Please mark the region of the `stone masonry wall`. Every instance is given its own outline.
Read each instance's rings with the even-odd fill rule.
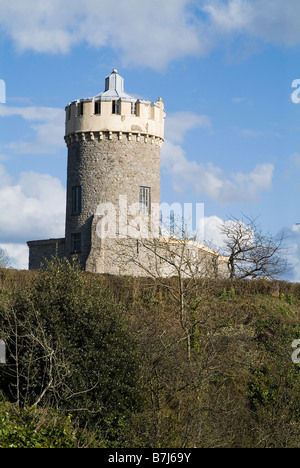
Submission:
[[[161,139],[132,135],[129,140],[128,135],[120,135],[116,133],[103,132],[103,139],[85,134],[68,141],[68,173],[67,196],[66,231],[66,256],[71,257],[71,234],[80,232],[82,239],[82,252],[78,257],[84,269],[91,250],[92,224],[100,203],[112,203],[116,209],[117,227],[120,214],[119,206],[120,196],[127,197],[127,206],[139,202],[139,190],[141,186],[151,187],[151,203],[160,204],[160,155]],[[72,205],[72,186],[82,186],[82,209],[80,215],[73,215],[71,211]],[[97,271],[102,271],[101,266],[97,265]],[[88,264],[95,265],[95,261]],[[97,247],[99,254],[99,241]]]
[[[60,238],[58,239],[41,240],[35,241],[30,241],[27,243],[29,247],[29,270],[40,269],[45,265],[46,261],[50,261],[53,257],[58,256],[59,258],[63,258],[65,254],[65,238]]]

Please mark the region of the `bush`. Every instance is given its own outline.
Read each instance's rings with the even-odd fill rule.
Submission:
[[[77,441],[76,432],[72,425],[70,416],[64,417],[60,417],[56,414],[50,411],[40,410],[34,408],[21,410],[17,409],[13,404],[3,403],[0,406],[0,448],[77,448]]]
[[[288,283],[263,280],[235,282],[220,280],[201,280],[185,298],[186,310],[191,321],[191,353],[187,358],[186,339],[169,288],[151,279],[88,274],[68,262],[54,260],[44,272],[26,272],[0,271],[0,331],[7,344],[7,365],[0,367],[0,387],[15,405],[0,404],[1,431],[0,446],[109,447],[174,448],[203,447],[260,447],[265,448],[300,447],[300,366],[292,362],[293,341],[300,337],[300,286]],[[88,434],[82,429],[87,426]]]
[[[108,440],[114,426],[118,426],[120,419],[127,418],[138,405],[137,381],[138,377],[138,362],[135,344],[128,329],[124,312],[111,295],[100,283],[80,270],[78,265],[55,259],[48,266],[38,277],[34,286],[29,289],[17,290],[0,310],[2,327],[7,345],[7,365],[0,368],[0,383],[5,396],[22,407],[41,405],[72,413],[81,425],[88,424],[105,432]]]

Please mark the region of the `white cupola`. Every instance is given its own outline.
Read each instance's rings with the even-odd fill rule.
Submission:
[[[124,79],[118,73],[115,68],[110,75],[105,78],[105,91],[95,97],[102,100],[100,101],[110,101],[115,99],[119,99],[123,101],[134,101],[137,99],[124,92]]]

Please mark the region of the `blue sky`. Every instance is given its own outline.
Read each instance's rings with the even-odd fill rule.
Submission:
[[[0,104],[0,244],[9,254],[14,267],[27,268],[28,255],[26,240],[64,236],[65,195],[67,152],[63,138],[65,105],[74,99],[93,96],[104,90],[104,78],[115,68],[125,78],[125,92],[154,101],[162,96],[167,112],[165,142],[162,152],[161,176],[162,202],[204,203],[208,238],[218,244],[217,224],[224,222],[232,215],[239,218],[244,214],[258,218],[263,230],[276,234],[283,229],[288,235],[294,269],[290,279],[300,281],[300,232],[295,224],[300,222],[300,105],[291,100],[292,82],[300,77],[300,0],[152,0],[116,0],[112,9],[110,0],[25,0],[0,0],[0,78],[6,82],[6,104]]]

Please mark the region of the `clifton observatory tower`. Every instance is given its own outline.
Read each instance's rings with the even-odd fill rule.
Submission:
[[[163,101],[151,102],[133,97],[124,92],[124,80],[115,70],[105,78],[105,91],[92,98],[79,99],[66,106],[66,122],[65,139],[68,151],[66,219],[65,238],[29,241],[29,269],[39,269],[45,261],[53,256],[65,257],[70,260],[75,256],[85,270],[97,273],[118,273],[116,266],[109,260],[110,256],[106,255],[116,237],[127,234],[127,227],[130,222],[130,210],[133,206],[155,230],[159,230],[160,218],[159,211],[153,207],[160,205],[160,151],[164,138],[164,125],[165,113]],[[104,219],[109,225],[110,235],[103,238],[99,233],[101,221],[104,230]]]

